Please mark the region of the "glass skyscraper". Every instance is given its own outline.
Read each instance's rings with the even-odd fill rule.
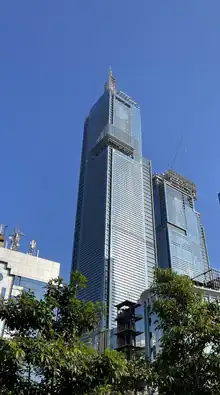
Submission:
[[[127,94],[116,90],[115,81],[110,70],[104,93],[94,105],[85,121],[84,128],[75,228],[72,269],[81,271],[87,277],[87,287],[81,291],[80,297],[88,300],[104,302],[108,308],[102,326],[111,328],[115,326],[116,309],[115,305],[127,299],[136,302],[142,292],[151,284],[153,277],[153,272],[156,262],[156,249],[153,204],[151,162],[142,157],[141,126],[140,108]]]
[[[196,191],[196,187],[194,183],[186,179],[172,170],[168,170],[165,173],[153,175],[154,200],[157,243],[158,266],[164,268],[170,268],[179,274],[185,274],[193,278],[209,269],[209,261],[205,238],[204,229],[200,220],[200,215],[195,209]]]

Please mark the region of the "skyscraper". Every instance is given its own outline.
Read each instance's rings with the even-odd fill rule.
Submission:
[[[94,105],[85,121],[81,161],[75,229],[72,268],[80,270],[87,278],[87,287],[81,292],[80,296],[88,300],[105,302],[107,309],[107,313],[102,325],[111,328],[115,325],[116,310],[115,306],[127,299],[136,302],[140,295],[152,282],[154,267],[156,263],[155,230],[154,223],[151,161],[142,158],[141,125],[140,107],[126,94],[116,90],[115,80],[110,69],[103,94]]]
[[[153,179],[156,228],[157,244],[158,266],[165,268],[169,267],[180,274],[186,274],[193,278],[209,269],[209,261],[205,238],[204,229],[200,220],[200,215],[195,209],[196,191],[196,187],[194,183],[186,179],[172,170],[169,170],[161,174],[154,175]]]

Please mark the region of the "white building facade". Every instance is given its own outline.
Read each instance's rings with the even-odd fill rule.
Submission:
[[[56,262],[51,261],[34,256],[9,249],[8,248],[0,247],[0,297],[7,299],[15,297],[24,290],[26,291],[30,290],[34,292],[35,296],[39,299],[43,297],[46,285],[50,280],[58,277],[60,270],[60,264]],[[3,336],[4,326],[4,322],[0,320],[0,336]]]

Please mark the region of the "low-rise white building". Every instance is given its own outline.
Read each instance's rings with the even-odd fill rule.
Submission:
[[[42,297],[45,291],[45,287],[49,280],[59,277],[60,267],[60,263],[55,262],[40,258],[40,257],[27,254],[14,250],[2,247],[0,247],[0,296],[6,299],[17,296],[22,290],[29,290],[33,291],[38,299]],[[0,320],[0,336],[2,336],[4,328],[4,323]]]

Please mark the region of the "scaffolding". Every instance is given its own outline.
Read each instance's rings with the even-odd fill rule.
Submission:
[[[152,176],[156,179],[159,179],[167,181],[174,187],[189,195],[193,197],[194,200],[196,200],[196,187],[195,183],[187,179],[170,168],[163,173],[157,173]]]
[[[144,348],[137,345],[136,341],[136,337],[144,333],[136,329],[136,322],[143,319],[142,315],[136,313],[136,309],[142,305],[129,301],[127,300],[117,305],[116,304],[117,310],[117,318],[116,316],[117,326],[116,333],[115,333],[117,340],[117,345],[116,350],[124,353],[125,357],[129,360],[136,354],[144,350]]]
[[[192,279],[195,284],[195,285],[200,286],[211,289],[216,290],[220,290],[220,270],[212,268],[197,276]]]

